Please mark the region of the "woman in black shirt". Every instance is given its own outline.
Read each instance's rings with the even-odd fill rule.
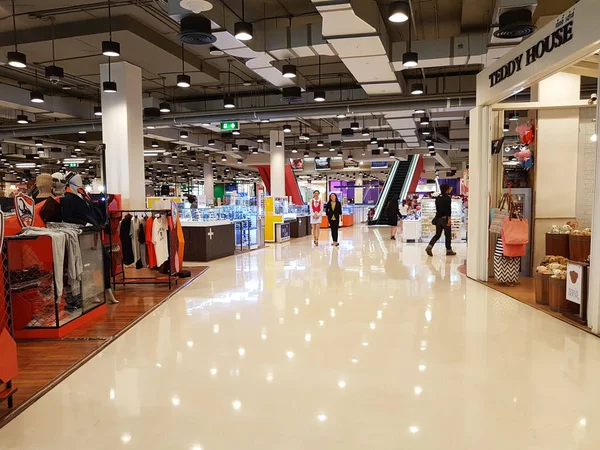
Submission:
[[[451,199],[450,195],[452,188],[446,184],[442,184],[440,187],[441,194],[435,199],[436,213],[433,223],[436,227],[436,234],[434,235],[426,249],[426,253],[430,256],[433,256],[432,249],[441,236],[443,231],[445,236],[446,254],[451,256],[456,254],[452,249],[451,242],[452,238],[451,227]]]
[[[325,212],[327,216],[330,228],[331,228],[332,242],[332,246],[339,246],[338,239],[338,232],[341,225],[342,215],[342,208],[340,203],[336,194],[332,193],[325,207]]]

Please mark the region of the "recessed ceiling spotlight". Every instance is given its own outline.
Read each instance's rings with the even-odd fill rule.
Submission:
[[[210,46],[209,52],[211,56],[222,56],[224,55],[224,51],[216,47],[212,46],[211,48]]]

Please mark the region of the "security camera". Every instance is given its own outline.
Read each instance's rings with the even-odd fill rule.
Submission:
[[[597,101],[598,97],[596,93],[592,93],[594,94],[591,94],[590,99],[588,102],[589,105],[593,105],[597,104]]]

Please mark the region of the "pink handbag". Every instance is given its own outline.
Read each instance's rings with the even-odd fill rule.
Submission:
[[[503,244],[516,245],[527,244],[529,241],[529,229],[528,220],[520,218],[514,219],[508,218],[503,220],[502,233]]]

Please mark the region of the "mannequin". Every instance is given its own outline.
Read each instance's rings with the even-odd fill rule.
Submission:
[[[66,178],[68,185],[68,189],[61,203],[63,204],[63,217],[66,222],[79,223],[85,225],[105,226],[99,222],[98,218],[93,212],[93,207],[91,199],[83,187],[83,181],[80,174],[69,173]],[[103,249],[103,256],[105,275],[105,294],[108,302],[112,304],[120,303],[116,299],[110,287],[110,257],[105,247]]]
[[[49,174],[39,174],[36,179],[36,185],[38,192],[37,196],[35,198],[35,202],[39,203],[43,201],[52,196],[53,180],[52,176]]]
[[[65,192],[65,175],[60,172],[56,172],[51,175],[53,184],[52,189],[53,194],[58,197],[60,197],[64,196]]]

